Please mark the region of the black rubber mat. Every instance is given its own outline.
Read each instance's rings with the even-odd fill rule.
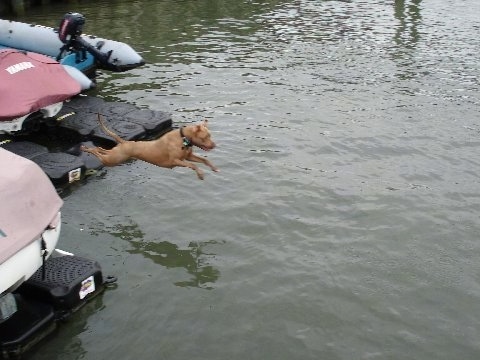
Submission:
[[[40,166],[49,177],[54,185],[64,185],[78,181],[85,177],[86,173],[86,167],[83,161],[78,157],[65,153],[58,152],[56,153],[48,153],[37,156],[31,159]]]
[[[171,129],[172,125],[171,115],[167,113],[158,111],[146,110],[135,110],[125,115],[125,120],[142,125],[146,130],[148,134],[161,134]]]
[[[97,157],[89,153],[81,151],[80,149],[82,145],[86,146],[91,148],[97,146],[93,142],[89,141],[87,142],[83,142],[72,147],[66,151],[69,154],[76,156],[82,160],[87,170],[87,176],[91,170],[96,170],[100,169],[104,166]]]
[[[97,114],[88,112],[76,112],[72,111],[63,114],[57,117],[58,127],[62,128],[63,130],[67,130],[76,133],[82,138],[87,138],[92,135],[95,129],[99,126]]]
[[[49,152],[47,147],[32,142],[26,141],[14,142],[16,141],[12,141],[2,144],[1,147],[18,155],[28,159],[32,159],[37,156],[45,154]]]
[[[113,139],[100,128],[98,120],[98,114],[102,115],[106,125],[110,129],[126,140],[136,140],[149,138],[158,136],[171,129],[172,125],[171,115],[165,112],[146,109],[141,109],[131,104],[112,102],[107,102],[99,98],[87,96],[77,96],[69,102],[65,103],[64,107],[56,117],[58,127],[64,130],[76,133],[82,141],[90,141],[92,136],[103,140],[111,140]]]
[[[112,131],[123,139],[128,140],[136,140],[141,139],[146,137],[146,130],[143,126],[133,122],[128,121],[124,119],[120,121],[116,119],[109,115],[103,117],[103,121],[105,125],[108,129]],[[105,132],[99,125],[94,130],[92,136],[103,140],[114,141],[112,137]]]
[[[44,133],[33,133],[25,137],[8,136],[0,142],[0,146],[8,150],[33,161],[39,165],[50,178],[53,184],[58,187],[62,187],[76,181],[80,180],[104,166],[94,155],[79,151],[82,144],[88,147],[102,146],[108,148],[115,146],[115,140],[101,128],[98,119],[99,113],[103,118],[105,125],[112,131],[125,140],[147,140],[159,137],[172,129],[172,122],[171,115],[165,112],[139,108],[131,104],[114,102],[107,102],[100,98],[88,96],[77,96],[64,104],[62,110],[49,123]]]
[[[39,268],[32,277],[22,284],[18,291],[21,294],[30,296],[34,295],[37,299],[45,301],[51,304],[56,308],[72,308],[76,306],[87,298],[92,296],[94,292],[102,289],[103,282],[103,278],[100,265],[96,261],[76,256],[63,256],[59,257],[50,257],[45,263],[44,267]],[[89,293],[81,293],[87,282],[92,286]]]

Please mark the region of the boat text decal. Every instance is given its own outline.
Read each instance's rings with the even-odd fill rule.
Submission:
[[[84,299],[87,295],[95,291],[95,287],[94,276],[91,276],[86,279],[82,281],[81,286],[79,293],[79,295],[80,299]]]
[[[21,71],[29,69],[35,67],[32,63],[27,61],[28,62],[23,62],[15,64],[10,66],[5,69],[8,73],[12,75]]]

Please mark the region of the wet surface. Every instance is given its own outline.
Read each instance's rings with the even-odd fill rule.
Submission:
[[[217,148],[206,155],[222,172],[206,172],[205,180],[200,182],[190,169],[160,169],[139,161],[103,171],[65,196],[61,248],[100,261],[105,273],[118,276],[118,287],[108,291],[62,327],[58,334],[36,350],[30,359],[125,359],[135,357],[145,359],[398,359],[477,359],[480,301],[478,228],[480,211],[478,95],[479,39],[478,17],[480,6],[476,1],[316,1],[143,1],[82,2],[44,7],[20,20],[54,26],[72,6],[87,17],[86,32],[127,42],[145,57],[147,65],[123,74],[102,73],[95,94],[109,101],[122,101],[143,108],[171,112],[174,124],[182,125],[208,118]]]

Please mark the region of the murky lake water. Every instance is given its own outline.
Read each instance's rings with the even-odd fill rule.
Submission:
[[[138,161],[103,171],[65,197],[61,248],[100,261],[105,274],[117,275],[119,284],[79,312],[29,358],[34,359],[364,359],[478,359],[480,355],[480,226],[479,94],[480,4],[477,0],[345,1],[194,1],[120,0],[116,1],[77,1],[35,9],[19,20],[56,26],[65,11],[75,10],[87,16],[85,32],[126,42],[143,54],[149,64],[124,74],[103,73],[96,94],[105,98],[172,113],[176,125],[208,118],[218,147],[207,156],[222,172],[208,172],[203,183],[188,169],[165,170]]]

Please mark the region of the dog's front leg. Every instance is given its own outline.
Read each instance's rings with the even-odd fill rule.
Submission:
[[[177,160],[174,160],[174,166],[186,167],[190,168],[195,171],[199,179],[202,180],[204,179],[204,175],[202,171],[194,164],[179,159],[175,159]]]
[[[214,172],[218,172],[220,170],[214,166],[208,159],[191,153],[187,158],[187,160],[193,161],[195,162],[202,163],[211,168]]]

